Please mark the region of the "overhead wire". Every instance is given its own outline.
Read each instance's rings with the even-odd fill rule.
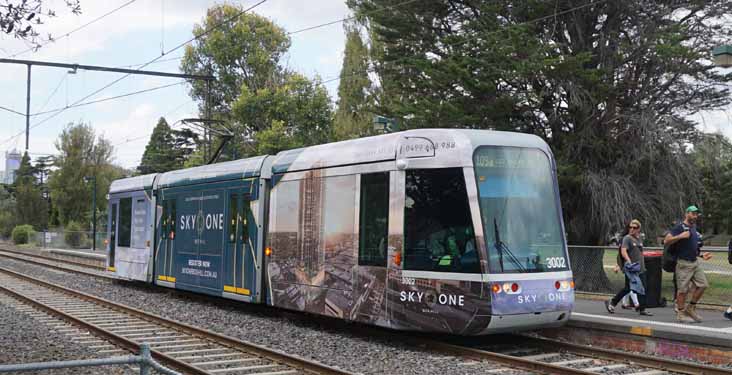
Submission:
[[[0,110],[3,110],[12,113],[17,114],[21,116],[26,116],[26,114],[20,112],[6,107],[0,106]]]
[[[140,94],[175,86],[184,84],[186,81],[180,81],[174,83],[163,85],[141,90],[131,92],[119,95],[86,102],[76,104],[42,112],[33,113],[31,116],[37,116],[45,114],[52,113],[64,110],[98,103],[122,98]]]
[[[257,3],[247,8],[211,27],[204,32],[182,43],[163,53],[159,56],[143,64],[136,70],[140,70],[145,67],[157,61],[166,55],[181,48],[190,43],[198,39],[199,39],[225,24],[230,22],[247,12],[259,6],[268,0],[262,0]],[[50,116],[31,126],[30,129],[37,127],[62,113],[66,110],[75,107],[80,103],[117,83],[134,73],[128,73],[109,83],[62,109]],[[21,132],[0,143],[2,145],[23,134],[25,132]]]
[[[137,1],[138,0],[131,0],[116,8],[96,18],[87,23],[76,28],[66,33],[62,36],[58,38],[49,40],[44,43],[42,43],[37,46],[31,47],[23,51],[16,53],[12,55],[6,55],[6,57],[13,58],[31,51],[33,51],[45,46],[58,40],[69,37],[72,34],[112,14],[128,6]]]
[[[556,12],[549,15],[511,25],[513,27],[527,25],[543,21],[552,18],[579,10],[584,8],[601,4],[606,2],[609,0],[598,0],[596,1],[567,9],[560,12]],[[371,73],[376,72],[376,67],[369,67],[369,68],[348,74],[342,77],[340,76],[321,81],[321,84],[324,84],[352,77],[364,73]],[[441,45],[444,47],[449,46],[454,47],[466,43],[474,38],[467,38],[451,43],[445,43]],[[500,33],[503,30],[495,30],[482,35],[482,36]]]
[[[61,86],[68,77],[68,73],[65,73],[53,91],[48,97],[45,101],[44,104],[36,111],[42,111],[54,96],[57,92]]]

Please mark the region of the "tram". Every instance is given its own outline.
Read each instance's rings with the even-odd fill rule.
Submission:
[[[548,145],[538,137],[525,134],[481,130],[419,129],[303,148],[263,156],[114,181],[110,189],[108,229],[108,270],[120,277],[175,288],[396,329],[468,335],[479,335],[562,325],[569,319],[574,302],[574,285],[567,252],[554,160]]]

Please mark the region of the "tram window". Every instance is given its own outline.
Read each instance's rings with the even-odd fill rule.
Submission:
[[[119,205],[119,219],[118,242],[118,246],[125,247],[130,247],[131,237],[132,215],[132,198],[121,198]]]
[[[229,221],[229,242],[231,243],[235,242],[237,234],[237,223],[239,219],[237,217],[237,210],[238,194],[230,194]]]
[[[406,175],[404,269],[413,270],[470,273],[480,273],[480,268],[463,172],[461,168],[408,170]]]
[[[169,236],[170,240],[175,238],[176,224],[177,220],[176,211],[176,200],[174,199],[170,201],[170,206],[169,227],[170,232]]]
[[[240,240],[242,243],[246,243],[249,239],[248,234],[248,226],[247,224],[248,220],[249,206],[249,202],[247,199],[243,199],[240,212],[238,219],[241,223],[241,227]]]
[[[359,256],[358,261],[359,265],[380,266],[386,266],[387,260],[388,217],[389,195],[389,178],[388,173],[375,173],[361,175],[360,211],[359,230]]]

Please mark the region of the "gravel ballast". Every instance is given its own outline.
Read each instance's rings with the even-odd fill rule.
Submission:
[[[165,288],[125,282],[111,282],[87,276],[55,271],[17,261],[0,258],[0,265],[54,283],[182,322],[291,354],[310,359],[354,373],[373,374],[478,374],[502,367],[494,363],[479,362],[432,352],[423,347],[416,347],[398,342],[400,333],[394,332],[394,341],[350,333],[348,324],[329,319],[323,319],[299,313],[284,313],[280,310],[267,307],[227,301],[222,299],[214,302],[192,294],[177,293]]]
[[[39,362],[62,361],[102,358],[96,351],[74,342],[67,336],[55,331],[45,324],[38,321],[28,314],[17,310],[14,306],[20,304],[6,295],[0,293],[0,365],[34,363]],[[131,369],[118,366],[107,366],[103,367],[94,367],[59,369],[41,371],[23,372],[22,374],[114,374],[132,373]]]

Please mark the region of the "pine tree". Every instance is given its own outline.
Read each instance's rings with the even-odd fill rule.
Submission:
[[[136,169],[140,174],[159,173],[176,169],[181,167],[183,163],[179,160],[180,152],[176,147],[176,143],[172,131],[165,118],[161,117],[154,129],[147,145],[140,164]]]
[[[27,151],[23,156],[19,167],[16,173],[16,178],[14,186],[16,202],[15,211],[17,222],[21,224],[30,224],[37,230],[44,229],[47,227],[48,217],[48,202],[43,198],[41,190],[35,176],[36,170],[31,164]]]
[[[369,66],[368,50],[362,39],[357,24],[346,24],[344,28],[347,36],[342,69],[340,75],[338,107],[334,119],[334,129],[335,135],[338,140],[355,138],[367,135],[371,132],[372,105],[370,96],[371,86],[367,70]]]

